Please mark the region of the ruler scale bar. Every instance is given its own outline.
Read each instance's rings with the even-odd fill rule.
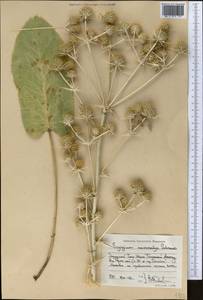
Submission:
[[[189,2],[189,10],[188,28],[189,50],[189,104],[188,108],[189,116],[189,170],[188,193],[188,227],[189,225],[188,254],[188,279],[195,280],[202,280],[202,156],[203,152],[202,147],[202,101],[202,2]]]

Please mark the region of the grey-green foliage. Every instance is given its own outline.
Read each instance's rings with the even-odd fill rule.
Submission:
[[[39,30],[21,30],[17,37],[12,58],[12,71],[15,83],[18,89],[22,118],[25,129],[30,136],[35,137],[39,137],[45,132],[50,129],[61,135],[65,134],[66,130],[62,122],[64,115],[73,111],[73,97],[72,92],[61,88],[63,87],[67,87],[58,73],[50,70],[49,65],[53,64],[57,51],[57,50],[62,43],[61,39],[54,29],[43,29]],[[40,17],[36,16],[27,21],[23,28],[51,27],[52,26]]]

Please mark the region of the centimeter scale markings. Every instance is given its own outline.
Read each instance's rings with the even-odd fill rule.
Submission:
[[[188,193],[189,210],[188,217],[188,231],[189,235],[188,244],[188,279],[195,280],[202,280],[202,153],[203,155],[202,146],[202,119],[203,121],[202,114],[202,1],[196,2],[189,2],[189,6],[188,13],[189,11],[188,27],[189,49],[189,103],[188,107],[189,117],[189,170]]]

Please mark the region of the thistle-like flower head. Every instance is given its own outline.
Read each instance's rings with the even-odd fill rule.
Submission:
[[[112,11],[108,11],[102,16],[102,20],[104,24],[109,25],[115,25],[117,23],[118,19],[118,18],[114,11],[110,10]]]
[[[65,126],[69,126],[74,122],[74,118],[73,114],[69,114],[71,113],[67,114],[66,114],[64,118],[63,123]]]
[[[104,47],[106,47],[110,45],[111,44],[111,40],[109,35],[106,33],[104,34],[99,37],[98,36],[97,42],[103,46]]]
[[[80,13],[80,17],[82,22],[86,22],[84,21],[89,22],[91,19],[92,21],[93,15],[94,17],[94,12],[92,8],[88,6],[84,6],[86,7],[81,8]]]
[[[84,184],[82,188],[81,189],[81,197],[85,199],[89,199],[93,197],[94,196],[93,189],[91,184]]]
[[[175,48],[176,52],[181,55],[182,54],[186,54],[188,52],[188,48],[186,43],[184,41],[180,41],[176,44]]]
[[[132,35],[136,37],[137,37],[141,34],[142,30],[142,28],[139,24],[135,23],[131,24],[133,25],[130,25],[129,31],[131,34]]]
[[[72,16],[70,16],[68,25],[79,25],[81,21],[80,16],[76,15]]]
[[[140,197],[144,200],[148,201],[151,200],[152,196],[150,191],[146,188],[144,182],[140,179],[136,179],[132,181],[130,185],[131,189],[132,189],[132,193]]]
[[[110,59],[111,68],[116,68],[117,70],[121,70],[125,68],[126,64],[126,60],[124,56],[117,50],[111,50],[111,54]]]
[[[75,51],[76,51],[77,48],[79,44],[79,40],[74,36],[70,36],[68,42],[66,43],[59,49],[58,54],[60,56],[66,56],[67,54],[71,54]]]
[[[147,118],[150,119],[152,119],[156,117],[157,115],[157,113],[155,109],[150,102],[146,102],[142,104],[142,115]]]
[[[114,197],[116,201],[121,209],[125,209],[129,201],[128,197],[127,196],[125,191],[121,188],[117,188],[114,192]]]

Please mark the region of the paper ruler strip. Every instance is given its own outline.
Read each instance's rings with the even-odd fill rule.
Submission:
[[[189,203],[188,210],[188,231],[189,235],[188,244],[188,279],[195,280],[202,280],[202,153],[202,78],[202,1],[189,1],[189,12],[188,27],[189,49],[189,104],[188,108],[189,116],[189,170],[188,193],[188,199]]]

